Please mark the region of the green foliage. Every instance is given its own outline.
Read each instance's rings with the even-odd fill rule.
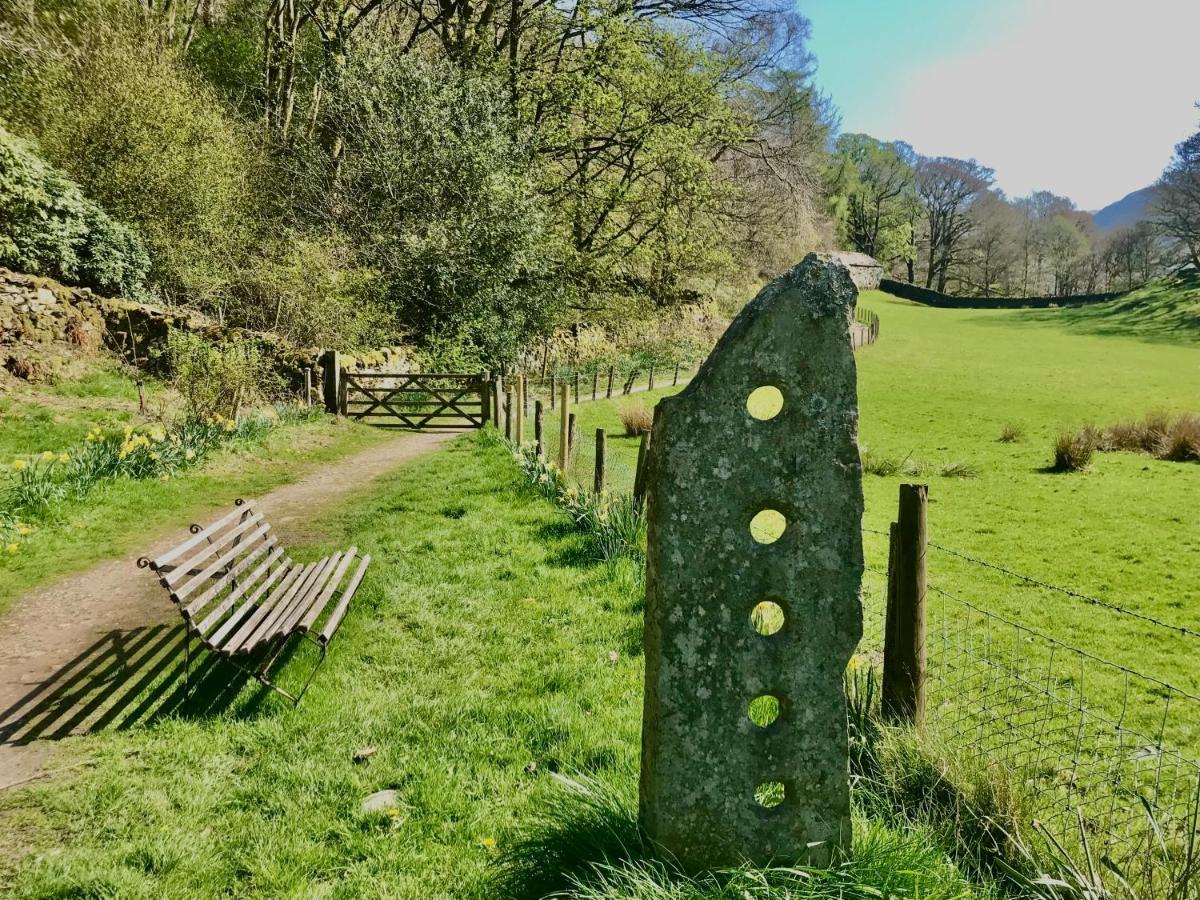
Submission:
[[[87,286],[105,294],[137,297],[141,293],[150,262],[145,248],[133,230],[109,217],[101,208],[86,198],[78,185],[42,160],[33,145],[0,128],[0,264],[25,272],[50,275],[67,282]]]
[[[272,373],[257,346],[252,342],[223,345],[216,345],[193,333],[174,329],[168,333],[167,356],[174,386],[182,396],[187,417],[193,421],[218,417],[236,421],[242,408],[278,393],[278,379]]]
[[[253,235],[257,181],[263,164],[247,130],[225,110],[214,91],[185,66],[135,8],[98,1],[82,5],[74,15],[48,15],[18,33],[17,51],[24,50],[21,86],[24,103],[19,112],[22,128],[36,134],[48,158],[75,179],[87,194],[111,214],[135,226],[150,250],[151,277],[157,290],[168,299],[219,310]]]
[[[345,70],[324,126],[338,135],[344,149],[335,161],[318,144],[307,147],[301,155],[307,175],[299,186],[298,206],[314,212],[314,223],[341,232],[353,244],[358,264],[378,273],[379,301],[401,324],[435,345],[453,343],[489,359],[511,358],[523,341],[552,322],[559,300],[547,278],[554,261],[554,242],[544,230],[543,212],[534,189],[526,140],[514,132],[500,83],[494,78],[388,49],[357,56]]]

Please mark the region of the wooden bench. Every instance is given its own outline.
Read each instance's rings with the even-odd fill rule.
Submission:
[[[256,504],[238,499],[234,510],[206,527],[191,525],[192,537],[155,559],[140,558],[137,566],[153,569],[186,623],[185,656],[185,691],[190,677],[192,637],[211,652],[298,704],[320,666],[370,563],[370,555],[359,556],[355,547],[308,564],[293,563]],[[293,636],[309,640],[318,648],[320,656],[298,694],[292,694],[270,681],[270,669]]]

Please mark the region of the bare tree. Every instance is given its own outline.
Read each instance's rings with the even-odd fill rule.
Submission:
[[[964,160],[948,157],[922,160],[916,170],[916,190],[925,211],[927,256],[926,287],[933,287],[936,279],[937,291],[944,291],[951,270],[961,254],[964,241],[973,226],[968,211],[975,200],[989,188],[994,178],[994,170],[981,165],[974,160]]]
[[[1200,271],[1200,131],[1176,146],[1174,157],[1158,183],[1159,191],[1154,221],[1164,234],[1180,243],[1196,269]]]

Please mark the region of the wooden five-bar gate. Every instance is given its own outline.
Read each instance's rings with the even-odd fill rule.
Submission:
[[[487,380],[482,374],[421,373],[369,373],[342,369],[340,373],[338,388],[338,410],[341,414],[374,426],[417,430],[479,428],[487,421]]]

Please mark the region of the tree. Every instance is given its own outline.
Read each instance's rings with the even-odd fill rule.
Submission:
[[[1177,145],[1174,156],[1158,183],[1158,197],[1154,221],[1164,234],[1180,243],[1195,268],[1200,271],[1200,131]]]
[[[966,161],[949,157],[921,160],[916,170],[916,190],[925,214],[927,259],[926,287],[932,287],[936,279],[938,291],[944,291],[951,269],[959,260],[965,239],[973,226],[968,212],[973,202],[988,189],[994,179],[994,171],[972,160]]]
[[[904,201],[913,184],[913,168],[895,144],[886,144],[866,135],[848,134],[840,137],[836,145],[834,191],[845,199],[838,222],[844,230],[844,240],[853,249],[885,261],[891,261],[903,257],[910,238]]]

